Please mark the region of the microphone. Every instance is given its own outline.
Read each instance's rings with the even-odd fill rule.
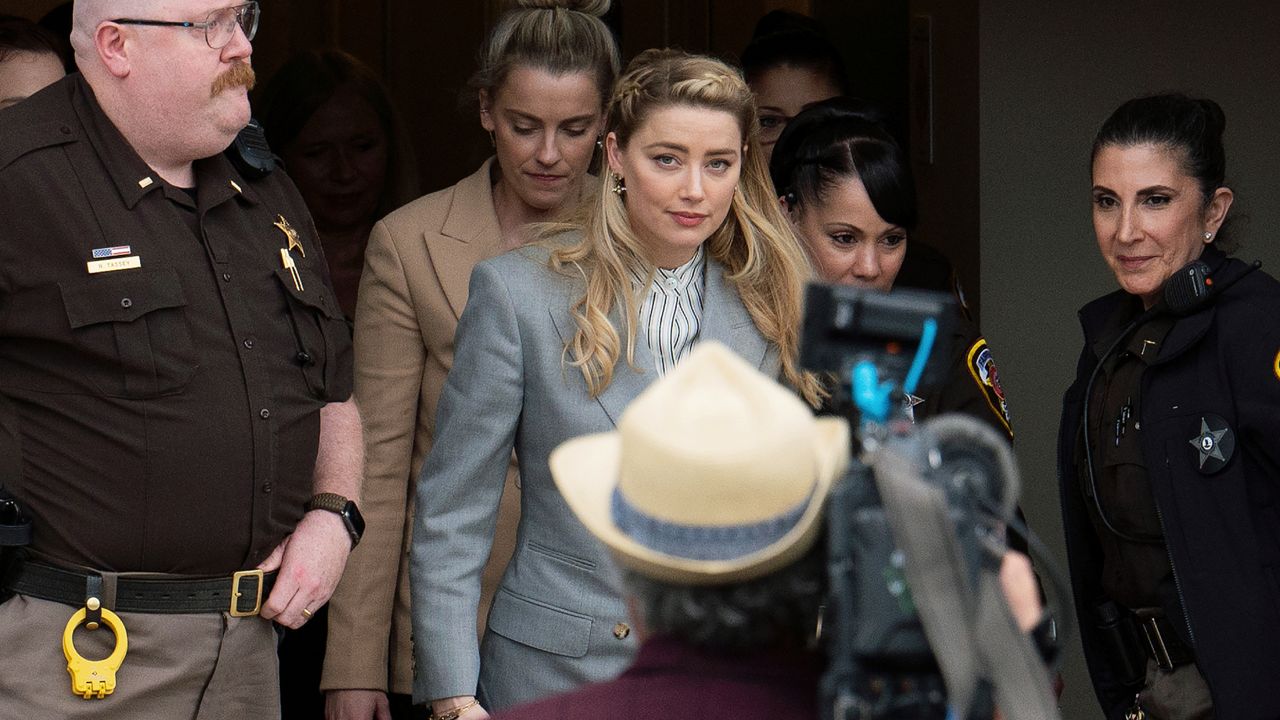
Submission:
[[[1209,299],[1212,283],[1209,277],[1210,269],[1206,263],[1196,260],[1183,267],[1172,275],[1165,283],[1162,302],[1163,310],[1175,316],[1184,316],[1203,305]]]
[[[1248,274],[1261,267],[1261,261],[1255,261],[1244,271],[1232,279],[1221,284],[1215,284],[1208,265],[1202,261],[1195,260],[1178,270],[1165,282],[1162,301],[1142,315],[1147,319],[1164,312],[1179,317],[1187,315],[1206,305],[1214,297],[1221,294]]]

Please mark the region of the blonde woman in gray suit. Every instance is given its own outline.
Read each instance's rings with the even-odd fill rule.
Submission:
[[[423,718],[426,713],[409,709],[412,674],[407,561],[413,483],[435,436],[436,405],[454,356],[454,331],[468,299],[467,280],[475,263],[520,245],[530,238],[527,223],[548,220],[599,184],[586,173],[603,124],[604,107],[618,70],[618,53],[611,34],[600,18],[609,6],[608,0],[521,0],[497,24],[480,52],[481,66],[471,81],[479,99],[481,125],[492,134],[496,156],[458,184],[408,204],[377,223],[370,238],[356,316],[356,398],[365,411],[366,467],[362,507],[368,530],[351,559],[330,607],[330,625],[323,680],[328,720]],[[499,511],[495,494],[497,537],[484,576],[480,618],[512,551],[519,508],[515,466],[504,461],[497,471],[495,490],[506,489]],[[469,633],[476,639],[477,606],[473,598]]]
[[[634,60],[616,86],[605,125],[609,176],[574,220],[545,229],[547,241],[479,264],[471,276],[469,304],[458,326],[456,361],[441,395],[434,445],[418,481],[411,564],[416,667],[415,699],[431,701],[437,718],[485,718],[488,712],[614,675],[626,666],[635,648],[615,568],[604,550],[573,516],[550,478],[547,456],[561,441],[579,434],[611,430],[627,403],[702,340],[716,339],[815,402],[819,385],[795,363],[806,262],[776,201],[757,142],[758,125],[751,93],[737,72],[717,60],[670,51],[649,51]],[[478,647],[472,623],[480,596],[480,574],[491,545],[506,464],[513,448],[519,458],[522,508],[516,551],[493,601],[483,642]]]

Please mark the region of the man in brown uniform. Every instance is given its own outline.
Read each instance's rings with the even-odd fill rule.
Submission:
[[[0,606],[0,718],[278,718],[274,622],[296,628],[329,598],[362,527],[355,505],[361,465],[360,417],[351,401],[350,337],[324,270],[324,259],[305,205],[283,173],[240,172],[223,153],[249,119],[250,43],[258,19],[256,2],[227,7],[216,0],[76,0],[72,38],[80,71],[0,115],[0,414],[7,436],[0,472],[35,527],[25,558],[3,581],[13,596]]]

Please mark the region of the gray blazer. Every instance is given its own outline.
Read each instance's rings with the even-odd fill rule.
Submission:
[[[627,666],[638,645],[635,637],[620,631],[628,620],[618,572],[605,549],[578,522],[554,486],[547,457],[564,439],[613,429],[626,405],[655,378],[654,363],[642,337],[635,345],[636,371],[620,361],[606,390],[592,400],[580,371],[569,365],[564,349],[576,329],[569,310],[582,294],[582,281],[549,270],[545,248],[529,247],[478,264],[471,275],[469,301],[457,329],[455,361],[440,398],[435,443],[419,476],[410,566],[416,672],[414,700],[477,694],[491,711],[616,676]],[[772,376],[778,372],[777,350],[760,335],[719,263],[708,259],[702,338],[720,341]],[[523,490],[516,550],[496,595],[480,648],[474,631],[482,568],[489,553],[506,469],[513,446],[518,456]]]

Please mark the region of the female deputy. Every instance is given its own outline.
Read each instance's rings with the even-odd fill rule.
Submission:
[[[819,280],[888,292],[893,287],[907,254],[908,241],[917,221],[916,195],[908,161],[900,147],[879,124],[869,120],[864,106],[848,99],[836,98],[818,104],[796,116],[781,134],[770,163],[774,185],[811,260]],[[971,415],[1012,437],[1007,406],[991,351],[975,326],[958,316],[948,382],[922,397],[907,397],[915,420],[945,412],[959,412]]]
[[[1075,382],[1066,393],[1059,445],[1061,492],[1069,557],[1084,650],[1098,697],[1109,719],[1125,717],[1141,708],[1147,718],[1280,718],[1276,648],[1280,646],[1280,452],[1275,439],[1280,436],[1280,283],[1226,255],[1233,247],[1225,223],[1234,195],[1225,185],[1224,114],[1214,101],[1162,94],[1125,102],[1101,127],[1092,150],[1093,222],[1099,248],[1121,289],[1085,306],[1080,313],[1085,339]],[[1212,282],[1208,295],[1197,303],[1172,301],[1179,313],[1161,312],[1166,283],[1195,279],[1183,267],[1197,259],[1205,264]]]
[[[331,719],[350,709],[363,719],[385,703],[384,689],[397,695],[411,692],[413,671],[410,634],[408,546],[412,509],[410,488],[436,437],[436,405],[454,358],[454,332],[468,297],[467,279],[476,263],[523,244],[529,237],[525,224],[544,220],[577,203],[588,187],[599,186],[586,175],[600,133],[606,101],[619,67],[616,44],[601,19],[609,0],[522,0],[498,22],[480,51],[480,67],[471,80],[479,98],[481,125],[491,133],[496,155],[460,183],[412,202],[376,224],[370,238],[356,316],[356,395],[365,410],[366,470],[363,495],[368,532],[352,556],[331,605],[330,630],[324,680]],[[494,471],[492,504],[487,515],[484,548],[477,557],[470,609],[452,608],[450,629],[476,637],[477,616],[481,618],[513,547],[519,508],[516,470],[507,453]],[[482,583],[478,578],[492,538],[494,549]],[[394,702],[407,707],[409,698],[401,695]]]
[[[626,404],[685,355],[696,341],[715,339],[816,402],[818,383],[795,365],[802,286],[807,267],[769,185],[757,139],[757,119],[751,92],[735,71],[717,60],[670,51],[647,51],[635,59],[616,87],[605,125],[609,176],[575,221],[551,228],[549,243],[478,264],[471,279],[471,301],[459,324],[456,361],[441,397],[436,441],[419,480],[412,563],[417,698],[433,698],[436,713],[462,707],[461,718],[486,717],[473,698],[478,691],[486,709],[502,708],[614,675],[624,668],[635,650],[617,571],[603,548],[572,514],[550,479],[547,460],[552,449],[570,436],[612,429]],[[489,550],[505,464],[515,447],[524,488],[517,549],[495,598],[483,644],[478,650],[471,624],[479,594],[479,571]]]

